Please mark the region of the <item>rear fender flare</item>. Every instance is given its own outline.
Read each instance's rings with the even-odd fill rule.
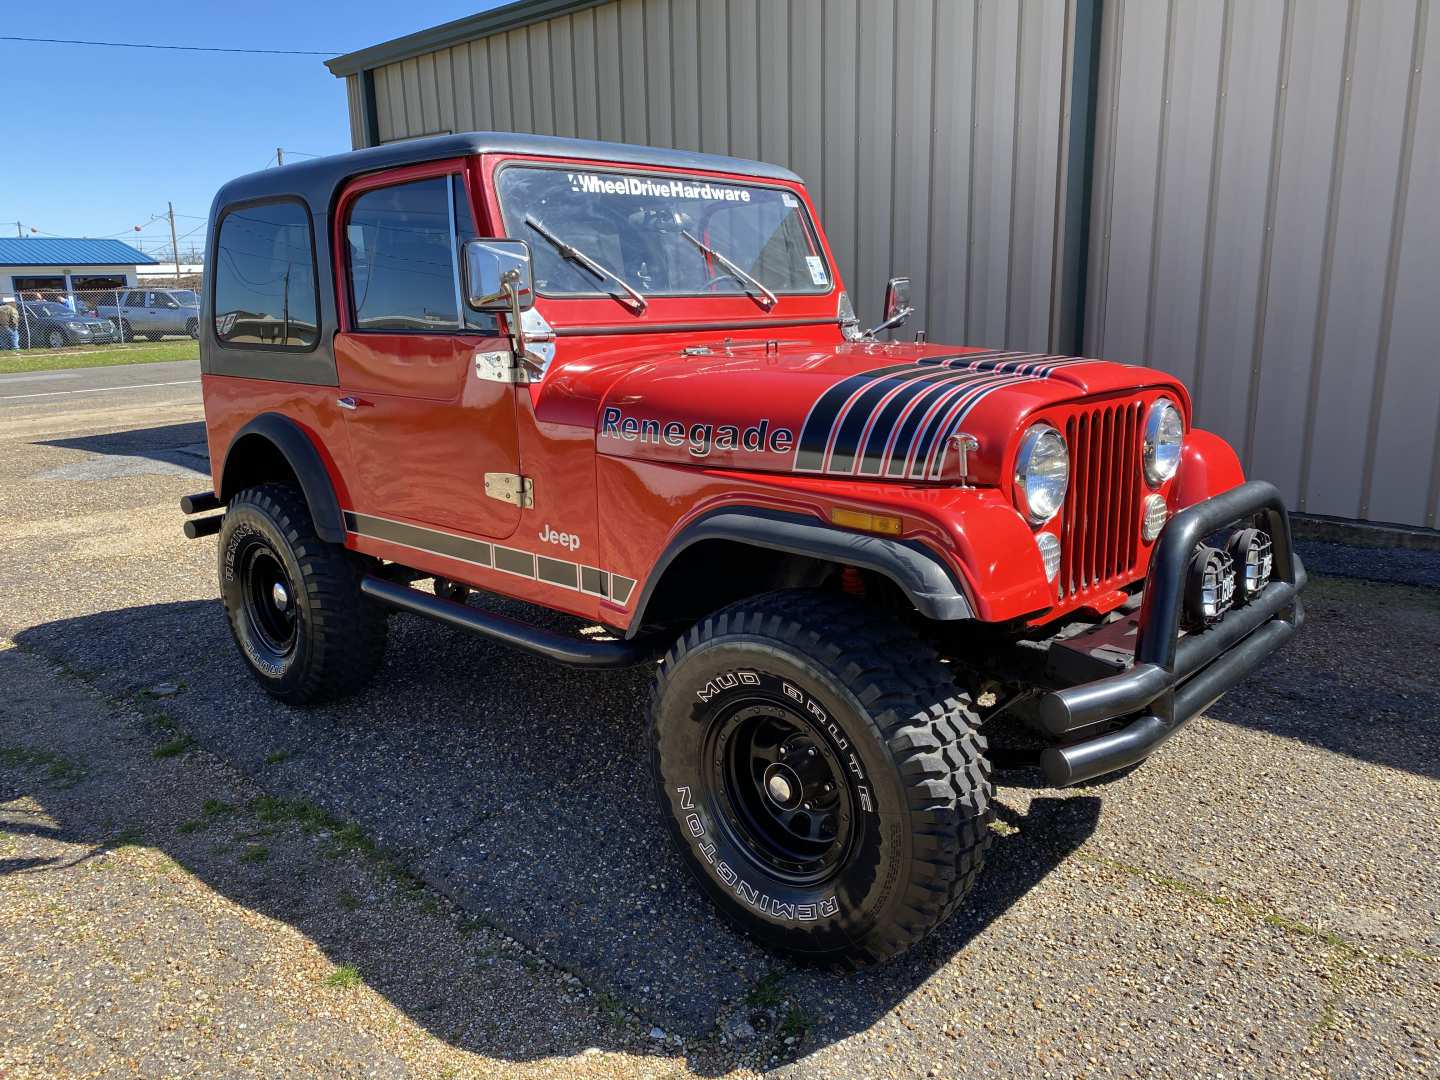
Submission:
[[[674,537],[657,560],[642,590],[626,637],[637,634],[652,596],[672,562],[687,548],[706,540],[727,540],[873,571],[893,581],[922,615],[937,621],[953,621],[973,618],[973,610],[961,584],[935,553],[920,543],[866,535],[836,528],[803,515],[746,507],[726,507],[698,518]]]
[[[247,447],[258,441],[268,442],[286,461],[296,476],[310,511],[317,535],[329,543],[344,543],[346,535],[340,505],[330,476],[320,451],[312,439],[294,420],[276,413],[264,413],[251,420],[238,431],[227,449],[221,475],[219,498],[225,504],[234,495]]]

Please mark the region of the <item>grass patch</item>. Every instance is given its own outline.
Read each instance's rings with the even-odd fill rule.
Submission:
[[[618,1026],[623,1024],[627,1017],[627,1010],[623,1002],[608,992],[602,992],[594,996],[595,1003],[603,1019],[612,1026]]]
[[[194,744],[193,738],[187,733],[183,732],[155,747],[151,754],[158,759],[170,758],[182,754],[191,748]]]
[[[363,982],[357,968],[351,965],[342,965],[323,979],[324,985],[335,988],[350,989],[358,986]]]
[[[81,368],[187,360],[198,358],[198,343],[189,339],[120,346],[82,346],[61,350],[24,350],[0,353],[0,374],[10,374]]]
[[[268,849],[262,845],[250,845],[246,849],[239,857],[240,862],[254,864],[265,863],[268,859]]]
[[[131,825],[122,829],[108,845],[113,850],[140,845],[143,838],[143,831],[139,826]]]
[[[337,897],[337,903],[340,908],[347,911],[356,911],[360,906],[360,900],[349,890],[341,890]]]
[[[191,834],[207,828],[209,823],[201,819],[192,819],[181,823],[176,830],[182,834]]]
[[[59,753],[15,745],[0,746],[0,766],[43,770],[46,777],[58,786],[69,788],[79,782],[85,775],[84,767]]]
[[[792,1004],[787,1011],[777,1030],[777,1034],[782,1040],[793,1037],[798,1041],[803,1041],[809,1034],[813,1021],[811,1016],[804,1010],[798,1006]]]
[[[759,979],[746,994],[744,1000],[747,1005],[760,1008],[770,1008],[780,1005],[784,998],[781,986],[783,976],[780,971],[772,969]]]
[[[282,763],[288,759],[291,755],[288,750],[275,750],[265,756],[264,760],[264,764],[269,765],[276,765]]]

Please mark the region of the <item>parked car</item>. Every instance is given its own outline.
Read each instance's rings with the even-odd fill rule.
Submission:
[[[390,608],[583,669],[649,664],[648,751],[657,805],[683,860],[723,914],[763,943],[810,960],[847,965],[880,961],[915,944],[961,905],[986,859],[995,796],[986,733],[1003,716],[1033,727],[1036,763],[1055,786],[1082,783],[1136,766],[1292,636],[1305,580],[1277,489],[1245,478],[1233,448],[1193,423],[1191,396],[1175,376],[1154,368],[1017,350],[882,340],[911,316],[908,279],[891,279],[878,326],[861,327],[801,177],[779,166],[689,152],[514,134],[475,133],[399,142],[253,174],[225,185],[214,200],[208,245],[213,314],[201,327],[200,363],[213,489],[182,499],[187,536],[219,535],[219,589],[241,662],[273,698],[307,708],[359,690],[381,670]],[[462,602],[474,588],[578,618],[591,629],[573,633]],[[531,732],[537,768],[567,779],[567,763],[544,729]],[[503,681],[536,669],[487,656],[467,678]],[[566,782],[528,797],[564,798]]]
[[[48,347],[52,348],[95,343],[108,343],[115,340],[115,326],[111,320],[88,313],[83,310],[77,311],[62,303],[51,301],[22,301],[19,306],[21,310],[20,341],[22,348]]]
[[[96,307],[99,314],[117,320],[123,340],[130,341],[139,336],[155,342],[166,336],[181,335],[198,338],[199,310],[198,297],[190,290],[150,290],[132,289],[120,291],[118,304],[101,304]]]

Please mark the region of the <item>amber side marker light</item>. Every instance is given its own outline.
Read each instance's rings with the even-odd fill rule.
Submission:
[[[899,536],[902,531],[902,521],[898,516],[837,508],[831,508],[830,519],[834,524],[845,528],[891,536]]]

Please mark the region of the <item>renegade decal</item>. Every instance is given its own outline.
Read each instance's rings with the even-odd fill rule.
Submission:
[[[979,403],[999,388],[1048,378],[1059,368],[1090,361],[1083,358],[992,350],[945,356],[929,356],[912,363],[892,365],[845,378],[825,391],[810,410],[799,434],[794,463],[795,471],[839,475],[869,475],[904,480],[939,479],[943,474],[949,440]]]
[[[674,448],[688,447],[692,457],[705,458],[713,452],[742,450],[753,453],[764,452],[785,454],[794,448],[794,432],[787,428],[772,428],[770,419],[762,419],[742,431],[737,425],[687,424],[677,420],[642,419],[625,415],[621,409],[607,406],[603,411],[599,437]]]

